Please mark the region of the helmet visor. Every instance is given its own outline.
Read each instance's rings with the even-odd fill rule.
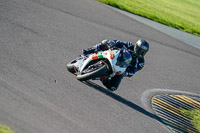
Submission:
[[[135,52],[137,52],[135,53],[139,56],[144,56],[147,52],[148,51],[141,48],[142,47],[137,47]]]

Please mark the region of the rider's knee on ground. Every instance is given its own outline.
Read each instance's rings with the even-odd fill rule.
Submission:
[[[107,87],[107,89],[114,91],[117,90],[117,89],[119,86],[123,77],[122,75],[117,75],[113,77],[109,80],[108,79],[102,80],[103,85]]]

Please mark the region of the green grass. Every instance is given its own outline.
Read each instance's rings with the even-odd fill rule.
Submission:
[[[0,133],[13,133],[15,132],[11,130],[11,129],[4,125],[0,124]]]
[[[97,0],[99,1],[107,4],[133,13],[153,20],[164,24],[190,33],[196,35],[200,36],[200,0]]]
[[[200,132],[200,110],[188,110],[180,109],[182,113],[189,117],[191,120],[191,122],[198,131]]]

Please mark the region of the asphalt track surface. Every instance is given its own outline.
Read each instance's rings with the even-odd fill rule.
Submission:
[[[134,133],[160,133],[169,132],[163,128],[158,120],[154,119],[153,114],[145,110],[141,101],[141,95],[145,90],[155,88],[172,89],[182,91],[188,91],[194,93],[199,93],[200,79],[200,50],[186,44],[156,30],[126,16],[117,12],[110,7],[93,0],[8,0],[0,0],[0,122],[9,126],[18,133]],[[79,82],[74,75],[68,72],[65,65],[81,53],[81,49],[90,47],[104,39],[116,39],[134,42],[140,38],[144,38],[150,42],[150,49],[146,57],[146,64],[143,70],[137,73],[131,78],[124,78],[118,90],[112,93],[106,90],[99,81],[92,81],[87,83]]]

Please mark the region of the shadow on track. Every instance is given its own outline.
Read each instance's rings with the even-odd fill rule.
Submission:
[[[99,91],[100,92],[101,92],[110,97],[123,104],[143,114],[160,122],[162,123],[164,122],[160,119],[162,118],[160,118],[154,114],[151,113],[147,111],[141,107],[126,99],[106,89],[100,86],[93,82],[89,81],[84,81],[81,83],[83,83]]]

